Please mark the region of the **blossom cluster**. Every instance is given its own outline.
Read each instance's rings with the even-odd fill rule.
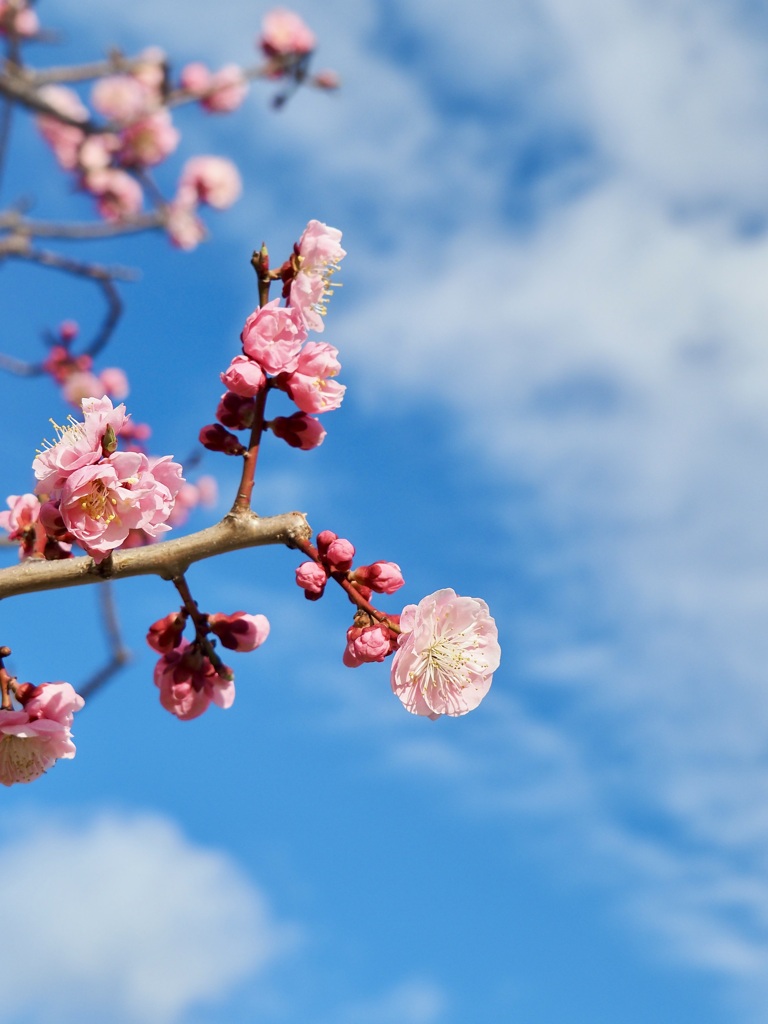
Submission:
[[[17,699],[21,705],[20,709],[0,709],[0,783],[6,786],[21,782],[30,782],[40,777],[60,758],[72,759],[76,751],[70,735],[74,712],[83,708],[84,701],[67,682],[52,682],[33,687],[27,683],[15,688]]]
[[[152,624],[147,635],[147,643],[161,655],[154,670],[154,683],[158,687],[161,705],[182,721],[194,719],[204,713],[212,703],[222,708],[230,708],[235,698],[234,673],[216,656],[214,635],[226,649],[241,652],[252,652],[265,641],[270,631],[269,622],[263,614],[251,615],[241,611],[228,615],[218,613],[207,615],[195,614],[195,638],[191,643],[183,635],[189,614],[183,606],[179,612],[170,614]]]
[[[228,113],[238,108],[248,92],[249,80],[255,73],[271,79],[290,78],[296,85],[306,81],[307,64],[315,46],[315,36],[298,15],[280,8],[267,14],[256,44],[267,60],[266,66],[251,73],[233,63],[214,72],[199,61],[183,66],[174,84],[166,53],[153,46],[134,59],[122,61],[117,71],[95,80],[87,97],[62,84],[47,82],[35,90],[36,126],[62,169],[73,174],[77,188],[93,196],[99,217],[117,225],[136,223],[148,204],[158,216],[172,243],[183,250],[193,249],[207,235],[198,213],[200,205],[224,210],[237,200],[242,189],[239,171],[229,159],[204,154],[187,160],[182,169],[174,196],[165,200],[150,174],[176,151],[181,138],[170,109],[178,103],[196,101],[207,113]],[[38,33],[37,15],[29,7],[0,0],[0,32],[26,38]],[[321,88],[334,88],[333,72],[325,72],[308,81]]]
[[[98,563],[133,537],[153,539],[170,528],[167,524],[183,481],[181,467],[168,456],[154,458],[137,451],[120,451],[118,439],[129,421],[123,404],[114,407],[109,397],[89,398],[82,401],[83,423],[72,419],[64,427],[55,425],[58,440],[39,451],[32,464],[37,482],[34,495],[13,496],[9,499],[10,513],[3,513],[4,523],[22,541],[22,554],[41,554],[45,557],[59,557],[69,552],[65,545],[76,543]],[[59,554],[50,554],[47,547],[52,544],[58,547]]]
[[[346,253],[340,243],[342,232],[313,219],[305,229],[290,258],[270,277],[282,280],[285,306],[278,297],[257,308],[247,319],[241,333],[242,350],[220,376],[227,389],[216,410],[217,423],[202,427],[199,438],[208,449],[235,455],[243,454],[246,450],[233,431],[264,427],[297,449],[309,450],[321,444],[326,432],[315,415],[338,409],[346,388],[334,379],[341,369],[337,349],[328,343],[308,340],[310,329],[321,333],[328,299],[332,293],[331,281]],[[284,391],[298,408],[297,412],[262,422],[265,394],[268,387]]]

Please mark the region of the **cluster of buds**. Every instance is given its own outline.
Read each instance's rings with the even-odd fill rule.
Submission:
[[[65,85],[46,83],[35,89],[36,125],[63,170],[74,173],[77,186],[94,198],[97,211],[104,220],[119,225],[139,222],[148,202],[160,222],[174,245],[185,250],[194,249],[207,233],[197,210],[202,205],[225,210],[241,195],[241,179],[233,162],[217,156],[198,156],[188,160],[182,169],[175,196],[165,200],[149,173],[177,150],[181,136],[172,119],[171,107],[185,101],[198,101],[206,112],[221,113],[237,110],[247,94],[249,76],[288,79],[292,86],[308,82],[324,89],[335,87],[333,72],[324,72],[308,80],[307,65],[315,46],[315,36],[297,15],[279,8],[267,15],[256,43],[267,59],[267,66],[248,72],[233,63],[215,72],[198,62],[183,67],[175,84],[164,52],[153,47],[135,58],[123,61],[118,72],[96,80],[87,98]],[[35,34],[39,26],[33,10],[0,0],[0,30],[20,37]],[[287,98],[286,92],[277,98],[277,106]]]
[[[3,660],[12,654],[8,647],[0,647],[0,783],[6,786],[30,782],[40,777],[59,759],[72,759],[76,751],[71,736],[71,728],[74,712],[83,708],[84,702],[69,683],[61,682],[44,683],[37,686],[28,683],[18,684],[5,668]]]
[[[193,604],[191,613],[186,606],[152,624],[147,635],[147,643],[161,655],[154,670],[154,681],[159,690],[160,705],[184,722],[200,716],[213,703],[222,708],[230,708],[235,698],[234,672],[220,660],[215,651],[216,639],[227,649],[239,652],[252,652],[266,640],[270,629],[268,619],[262,614],[251,615],[241,611],[228,615],[218,613],[207,615],[200,613]],[[183,636],[189,617],[194,621],[195,637],[191,643]]]
[[[200,442],[209,449],[231,455],[243,455],[246,449],[233,431],[268,429],[294,447],[309,451],[322,443],[326,433],[316,415],[339,408],[346,388],[334,379],[341,368],[337,349],[327,343],[308,340],[309,331],[322,332],[327,300],[332,293],[331,280],[346,253],[340,244],[341,232],[313,219],[307,226],[289,259],[276,271],[270,271],[265,247],[253,258],[261,284],[282,280],[285,306],[278,297],[257,308],[247,319],[241,333],[242,350],[220,376],[227,390],[220,400],[216,412],[218,423],[206,425],[200,432]],[[265,393],[271,388],[284,391],[299,409],[291,415],[264,420]]]

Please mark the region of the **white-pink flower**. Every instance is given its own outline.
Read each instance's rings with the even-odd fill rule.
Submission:
[[[324,330],[323,316],[327,313],[327,301],[333,293],[331,285],[333,276],[338,270],[340,262],[347,253],[340,245],[341,231],[316,220],[310,220],[297,245],[298,270],[291,284],[289,303],[299,308],[309,329],[319,332]]]
[[[21,711],[0,711],[0,783],[7,786],[20,782],[26,783],[38,778],[60,758],[71,759],[76,754],[70,731],[74,712],[83,707],[84,701],[68,683],[46,683],[31,690]]]
[[[198,201],[218,209],[229,208],[239,197],[242,190],[242,182],[237,168],[229,159],[213,156],[197,156],[187,161],[182,170],[176,200],[191,206]]]
[[[191,93],[200,97],[200,105],[207,111],[213,113],[223,113],[233,111],[239,107],[247,94],[249,86],[240,67],[233,64],[227,65],[213,74],[203,63],[196,62],[185,66],[180,74],[180,85]]]
[[[33,556],[42,557],[47,541],[47,535],[40,521],[40,501],[35,494],[28,493],[20,496],[12,495],[6,498],[10,511],[0,512],[0,527],[8,531],[10,541],[20,541],[19,556],[22,560]]]
[[[132,75],[120,74],[102,78],[95,83],[91,92],[91,103],[105,117],[115,122],[124,123],[133,121],[150,112],[156,101],[156,91]]]
[[[303,319],[298,310],[292,307],[281,307],[277,298],[257,309],[249,316],[241,333],[244,353],[257,362],[266,373],[277,374],[283,372],[293,372],[298,365],[299,353],[307,335],[307,330]]]
[[[496,625],[485,602],[480,599],[459,596],[451,589],[443,589],[404,609],[400,621],[401,634],[392,667],[391,688],[409,712],[434,718],[441,715],[460,716],[476,708],[489,690],[493,674],[500,664],[500,650]]]
[[[297,56],[307,54],[313,51],[316,45],[316,39],[314,34],[297,14],[284,8],[277,8],[266,14],[263,20],[260,41],[261,48],[268,56]]]

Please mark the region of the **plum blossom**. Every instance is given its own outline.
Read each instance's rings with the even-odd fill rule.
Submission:
[[[0,527],[8,531],[10,541],[20,541],[19,556],[22,560],[31,557],[43,557],[48,537],[40,520],[41,505],[38,496],[28,493],[20,496],[12,495],[6,498],[10,511],[0,512]]]
[[[384,623],[372,623],[365,626],[354,625],[347,630],[347,643],[343,656],[343,663],[348,667],[358,667],[364,663],[381,662],[390,654],[397,641],[397,634]]]
[[[176,199],[191,206],[198,201],[218,209],[226,209],[238,199],[242,190],[242,182],[237,168],[229,159],[213,156],[198,156],[188,160],[183,167]]]
[[[22,2],[13,4],[5,0],[0,0],[0,34],[9,34],[21,37],[31,37],[37,34],[40,27],[36,12]]]
[[[272,57],[285,57],[305,55],[313,51],[316,45],[316,39],[314,34],[297,14],[283,8],[276,8],[265,15],[262,24],[262,30],[259,44],[266,55]]]
[[[226,371],[220,374],[220,378],[229,391],[243,398],[252,398],[266,387],[266,377],[260,365],[243,354],[234,357],[230,365]]]
[[[305,597],[310,600],[317,600],[322,596],[328,579],[328,575],[325,569],[313,561],[307,561],[299,565],[295,571],[297,585],[305,591]]]
[[[154,670],[154,682],[160,692],[160,701],[162,706],[182,721],[187,721],[198,717],[206,711],[212,702],[222,708],[230,708],[235,698],[234,676],[230,668],[222,665],[218,671],[207,656],[200,650],[199,645],[182,639],[178,647],[160,658]]]
[[[151,648],[161,654],[167,654],[180,646],[186,622],[186,615],[179,612],[174,612],[151,624],[146,637],[147,642]]]
[[[293,307],[281,307],[278,299],[274,299],[253,312],[247,319],[241,335],[244,353],[259,364],[266,373],[277,374],[283,372],[292,373],[298,365],[300,349],[307,337],[307,330],[300,312]]]
[[[501,662],[497,628],[485,602],[480,599],[459,596],[451,589],[442,589],[425,598],[417,605],[409,605],[402,612],[400,623],[401,633],[391,672],[392,690],[409,712],[435,719],[441,715],[460,716],[476,708],[489,690],[493,674]]]
[[[60,758],[72,759],[76,753],[70,732],[74,712],[83,708],[84,701],[67,682],[45,683],[33,688],[26,684],[20,688],[20,699],[23,703],[23,710],[0,710],[0,782],[7,787],[18,782],[30,782],[40,777]]]
[[[341,368],[337,358],[338,350],[327,343],[307,342],[299,354],[296,370],[283,380],[282,385],[301,411],[308,413],[321,413],[337,409],[342,402],[346,387],[330,379],[338,373]]]
[[[341,231],[313,219],[307,225],[297,245],[295,259],[297,270],[290,286],[289,297],[290,304],[299,308],[308,328],[318,332],[324,331],[323,317],[327,310],[327,300],[332,295],[331,280],[346,252],[340,245]]]
[[[175,496],[182,484],[181,467],[168,457],[152,460],[139,452],[116,452],[98,463],[82,467],[69,475],[60,493],[59,510],[66,529],[98,564],[113,550],[123,544],[132,530],[140,530],[153,539],[170,528],[166,522],[172,512]]]
[[[173,125],[170,112],[166,109],[162,109],[126,126],[121,133],[121,159],[127,165],[140,167],[157,165],[167,158],[177,147],[181,135]]]
[[[356,568],[352,574],[352,580],[378,593],[392,594],[405,584],[400,568],[396,563],[385,561],[378,561],[373,564]]]
[[[216,410],[216,418],[226,427],[237,430],[250,429],[254,423],[256,411],[256,403],[253,397],[245,397],[228,390],[221,398]]]
[[[63,426],[53,423],[58,438],[54,444],[46,444],[33,460],[33,470],[38,482],[35,488],[35,494],[58,498],[69,474],[85,466],[95,464],[103,455],[105,437],[116,439],[126,424],[127,415],[123,404],[114,407],[109,397],[83,399],[82,406],[84,419],[82,423],[69,417],[67,424]]]
[[[218,613],[208,615],[208,623],[211,630],[219,639],[224,647],[240,652],[251,652],[261,645],[268,637],[270,630],[269,620],[262,614],[251,615],[242,611],[238,611],[229,615]]]
[[[150,112],[156,101],[155,90],[134,76],[126,74],[118,74],[99,79],[94,85],[91,92],[91,103],[105,117],[112,121],[125,124],[136,120]]]

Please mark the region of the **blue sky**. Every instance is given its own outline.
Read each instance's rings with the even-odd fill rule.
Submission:
[[[117,593],[134,663],[76,719],[77,756],[34,785],[6,792],[1,845],[16,884],[4,888],[3,918],[14,949],[35,951],[35,968],[3,958],[0,1020],[23,1024],[219,1024],[648,1024],[763,1024],[768,986],[768,771],[766,482],[768,334],[768,23],[759,5],[709,0],[478,0],[471,8],[434,0],[310,0],[294,5],[319,34],[318,66],[336,67],[345,83],[338,95],[301,94],[276,117],[262,88],[230,119],[182,116],[185,144],[167,179],[195,151],[234,156],[247,187],[239,206],[211,221],[212,240],[192,255],[175,253],[160,238],[105,245],[98,257],[142,268],[142,279],[125,287],[126,314],[101,365],[125,365],[133,384],[128,409],[154,426],[155,450],[184,458],[216,405],[219,379],[255,299],[248,254],[264,239],[281,256],[312,216],[341,228],[348,253],[323,337],[338,346],[348,393],[321,450],[306,454],[268,445],[256,488],[259,512],[305,509],[313,526],[351,537],[362,560],[395,559],[406,573],[403,604],[443,586],[486,598],[499,623],[504,658],[487,701],[468,718],[434,723],[408,716],[391,695],[385,666],[349,671],[340,664],[349,607],[332,593],[312,606],[293,585],[294,553],[278,550],[241,553],[195,568],[189,579],[204,610],[266,612],[273,624],[267,645],[235,663],[238,693],[234,708],[181,724],[159,708],[143,633],[175,604],[161,581],[128,581]],[[183,18],[163,0],[41,2],[42,22],[62,30],[61,58],[159,43],[175,61],[248,62],[265,5],[187,1]],[[104,658],[94,594],[87,590],[18,599],[2,609],[16,669],[23,678],[83,680]],[[4,266],[6,351],[34,353],[39,328],[69,316],[90,323],[97,314],[89,292]],[[6,485],[15,494],[31,486],[30,457],[63,406],[49,383],[5,381]],[[51,158],[19,121],[5,199],[33,194],[40,214],[87,207],[56,182]],[[211,455],[202,468],[220,475],[223,514],[235,481],[235,467]]]

